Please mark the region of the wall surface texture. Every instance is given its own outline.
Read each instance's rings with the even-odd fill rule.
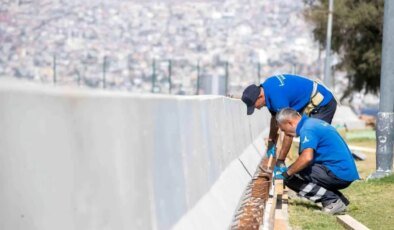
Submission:
[[[0,229],[72,230],[125,229],[223,229],[229,226],[240,197],[261,159],[264,148],[262,134],[269,126],[269,115],[267,111],[258,111],[252,116],[246,116],[246,109],[241,101],[217,96],[180,96],[142,95],[105,91],[95,91],[36,85],[30,83],[1,80],[0,88]]]

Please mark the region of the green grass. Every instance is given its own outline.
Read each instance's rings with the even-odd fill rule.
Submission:
[[[365,130],[361,130],[351,131],[345,133],[345,138],[350,141],[355,140],[363,141],[366,140],[374,140],[376,139],[375,130],[369,129]]]
[[[344,229],[336,221],[335,217],[320,213],[317,211],[321,209],[320,208],[308,201],[304,201],[296,199],[289,201],[289,218],[290,224],[293,229],[298,229],[313,230],[318,229],[325,230],[329,230]]]
[[[341,191],[348,197],[351,202],[348,208],[347,213],[371,229],[394,229],[394,219],[393,215],[394,211],[394,198],[393,194],[394,188],[394,175],[378,180],[361,181],[353,183],[350,187]],[[337,223],[336,218],[337,217],[317,212],[321,208],[310,202],[297,199],[293,200],[290,200],[289,212],[290,218],[290,225],[295,229],[343,229],[342,226]]]
[[[341,191],[349,198],[350,202],[347,213],[371,229],[394,229],[394,175],[378,180],[371,180],[367,181],[363,180],[353,183],[347,188]],[[289,201],[289,212],[290,224],[293,229],[345,229],[336,222],[336,217],[317,212],[320,208],[310,202],[296,199]],[[365,178],[375,171],[375,153],[362,152],[367,156],[367,160],[363,161],[357,161],[356,164],[361,178]],[[375,140],[363,138],[355,138],[347,141],[348,145],[353,145],[372,148],[376,148],[376,144]],[[294,146],[290,154],[293,160],[296,158],[297,150]]]
[[[361,152],[366,155],[367,159],[364,161],[356,161],[357,168],[360,176],[363,179],[367,178],[371,173],[375,172],[376,168],[376,155],[375,153],[365,152]],[[350,140],[352,141],[347,141],[348,145],[352,145],[356,146],[372,148],[372,149],[376,149],[376,141],[374,140]]]
[[[394,188],[394,175],[393,175],[377,180],[361,181],[353,184],[342,192],[348,197],[351,202],[348,208],[348,214],[350,215],[371,229],[394,229],[394,219],[393,215],[394,211],[394,198],[393,194]]]

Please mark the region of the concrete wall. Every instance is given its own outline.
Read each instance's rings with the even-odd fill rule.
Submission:
[[[258,112],[253,116],[245,116],[246,110],[241,101],[222,97],[211,96],[191,97],[146,95],[46,87],[23,82],[12,82],[1,80],[0,88],[0,229],[38,229],[42,230],[65,229],[95,230],[100,229],[205,229],[214,227],[221,229],[228,227],[241,195],[250,177],[247,170],[253,173],[264,151],[261,132],[268,127],[268,112]]]

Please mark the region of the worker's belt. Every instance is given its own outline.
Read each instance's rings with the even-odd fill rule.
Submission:
[[[324,99],[324,97],[319,91],[318,93],[317,87],[318,89],[318,84],[315,80],[313,83],[313,89],[310,98],[310,100],[306,107],[305,107],[303,112],[309,116],[312,110],[316,108]]]

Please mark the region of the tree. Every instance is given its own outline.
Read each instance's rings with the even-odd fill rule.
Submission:
[[[336,0],[334,6],[332,36],[332,50],[338,54],[341,60],[336,68],[346,71],[349,82],[348,88],[341,99],[346,97],[353,91],[360,91],[364,89],[366,93],[370,92],[375,94],[379,91],[380,81],[381,59],[382,40],[383,28],[383,20],[384,0]],[[319,43],[321,48],[325,47],[326,41],[326,33],[328,13],[328,0],[304,0],[307,7],[304,12],[305,17],[314,27],[313,33],[315,38]]]

